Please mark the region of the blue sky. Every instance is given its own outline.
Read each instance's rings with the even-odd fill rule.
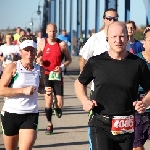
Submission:
[[[30,27],[30,23],[31,17],[35,18],[34,21],[34,30],[38,28],[40,23],[40,17],[39,17],[36,12],[38,7],[39,2],[42,7],[44,0],[0,0],[0,29],[4,29],[8,27],[13,28],[18,26],[22,27],[20,28]],[[130,16],[130,20],[134,20],[138,26],[145,25],[146,21],[145,20],[146,16],[146,12],[143,0],[131,0],[131,7]],[[95,9],[94,0],[90,0],[89,14],[89,18],[90,22],[89,23],[89,29],[93,29],[95,26],[95,18],[93,17],[95,13],[94,11]],[[118,9],[119,19],[120,21],[124,21],[124,1],[126,0],[118,0]],[[100,0],[101,9],[100,16],[101,14],[100,26],[104,25],[103,24],[102,21],[102,17],[104,10],[104,1],[106,0]],[[73,9],[74,17],[75,19],[76,17],[76,0],[73,0]],[[76,29],[76,20],[74,19],[73,22],[73,29]],[[84,14],[84,6],[85,0],[83,0],[83,16]],[[69,30],[69,22],[67,25],[67,30]],[[83,19],[83,30],[85,25],[85,24]],[[69,9],[69,5],[67,5],[68,10]],[[69,15],[67,15],[68,19],[69,21]],[[43,8],[41,8],[41,10],[42,12]],[[57,23],[58,25],[58,21],[57,19]],[[68,1],[70,0],[66,0]]]

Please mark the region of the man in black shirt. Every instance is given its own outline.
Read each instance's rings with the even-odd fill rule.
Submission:
[[[93,114],[89,121],[89,132],[90,146],[91,150],[132,150],[133,145],[134,133],[134,112],[136,109],[139,113],[143,113],[148,105],[150,105],[150,73],[146,64],[143,60],[136,56],[126,51],[127,39],[127,29],[125,24],[121,22],[113,22],[108,28],[108,41],[110,48],[108,52],[105,52],[98,56],[90,58],[84,68],[79,77],[75,82],[75,89],[77,96],[80,100],[82,104],[85,111],[93,110]],[[90,83],[94,78],[94,100],[90,101],[87,97],[85,93],[84,86]],[[137,98],[139,83],[147,93],[143,101],[136,101]]]

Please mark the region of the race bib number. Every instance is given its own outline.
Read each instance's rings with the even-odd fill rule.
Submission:
[[[49,74],[49,80],[56,80],[61,81],[61,74],[60,73],[51,71]]]
[[[123,134],[126,133],[130,133],[134,132],[134,116],[132,115],[128,116],[114,116],[112,119],[112,124],[111,131],[113,135]]]

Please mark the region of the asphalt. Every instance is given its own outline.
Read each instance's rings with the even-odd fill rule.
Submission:
[[[77,77],[79,73],[79,69],[78,64],[79,58],[74,56],[72,64],[68,67],[67,72],[64,79],[65,82],[64,87],[64,101],[63,114],[62,118],[57,118],[57,117],[53,115],[54,133],[55,134],[49,135],[45,135],[45,129],[47,125],[47,122],[45,116],[44,107],[45,109],[44,104],[45,104],[43,95],[39,95],[38,100],[39,110],[40,114],[39,119],[39,129],[37,139],[33,148],[33,150],[84,150],[88,150],[88,143],[87,128],[88,120],[89,118],[87,113],[82,110],[82,106],[80,102],[76,97],[74,91],[74,82]],[[2,140],[1,127],[0,129],[0,150],[4,150],[3,139]],[[150,148],[150,141],[147,141],[145,145],[145,150],[149,150]],[[3,99],[4,98],[0,97],[0,111],[3,105]],[[90,84],[88,87],[88,94],[90,90]]]

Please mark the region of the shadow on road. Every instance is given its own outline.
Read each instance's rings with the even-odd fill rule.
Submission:
[[[59,143],[47,145],[39,145],[33,147],[35,148],[41,148],[54,147],[59,147],[73,145],[83,145],[88,144],[88,141],[84,141],[82,142],[78,142],[64,143]]]
[[[71,129],[78,129],[87,128],[87,126],[71,126],[67,127],[55,127],[55,130],[63,130],[68,129],[66,130]],[[45,131],[45,129],[38,129],[38,131]],[[62,132],[63,133],[69,133],[67,132]],[[59,133],[58,132],[58,134],[59,134]],[[61,132],[60,132],[60,133],[61,133]]]

